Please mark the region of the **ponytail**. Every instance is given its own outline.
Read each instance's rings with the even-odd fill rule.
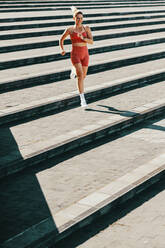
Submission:
[[[74,6],[71,6],[71,8],[73,15],[74,19],[77,15],[78,14],[82,14],[83,16],[83,13]]]

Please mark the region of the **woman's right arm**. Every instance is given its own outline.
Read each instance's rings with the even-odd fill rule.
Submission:
[[[64,44],[64,41],[66,38],[70,33],[69,29],[70,30],[69,28],[65,30],[60,39],[59,42],[61,53],[61,55],[65,55],[66,52],[65,52],[63,44]]]

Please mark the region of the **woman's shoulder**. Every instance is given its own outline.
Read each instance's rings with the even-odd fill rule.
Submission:
[[[86,25],[82,27],[86,28],[84,29],[86,30],[90,30],[90,27],[87,25]]]
[[[74,27],[72,26],[67,28],[67,32],[70,34],[72,34],[74,30]]]
[[[90,27],[86,25],[87,26],[83,26],[86,32],[87,32],[91,30]]]

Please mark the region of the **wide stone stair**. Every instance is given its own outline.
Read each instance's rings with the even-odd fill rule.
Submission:
[[[165,126],[164,118],[165,114],[165,54],[164,50],[165,40],[165,1],[84,1],[57,1],[53,0],[41,1],[9,1],[0,1],[0,59],[0,160],[0,176],[1,180],[0,189],[1,214],[0,229],[0,247],[6,248],[49,247],[55,247],[57,243],[103,215],[111,211],[161,179],[164,175],[165,165],[165,138],[164,134]],[[94,39],[94,44],[88,46],[90,55],[90,63],[87,77],[85,81],[85,92],[88,105],[86,109],[81,108],[75,79],[70,79],[71,64],[70,59],[71,44],[69,39],[65,40],[66,56],[61,56],[59,49],[59,39],[66,27],[74,24],[70,8],[73,4],[84,12],[84,25],[90,25]]]

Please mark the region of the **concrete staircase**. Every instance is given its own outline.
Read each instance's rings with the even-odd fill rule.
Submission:
[[[123,203],[159,180],[164,176],[165,162],[163,132],[165,128],[164,118],[165,114],[165,54],[164,50],[165,40],[165,5],[164,1],[76,1],[57,1],[53,0],[41,1],[8,1],[0,1],[0,57],[0,141],[0,165],[1,191],[0,196],[2,220],[0,224],[1,233],[0,238],[0,244],[2,248],[53,247],[58,242]],[[70,40],[66,40],[65,45],[67,52],[66,56],[62,57],[59,52],[58,41],[65,28],[73,24],[70,8],[73,4],[84,12],[84,24],[90,25],[94,39],[94,45],[89,46],[90,60],[88,75],[85,82],[85,89],[88,105],[87,109],[81,109],[75,80],[69,78],[71,64],[69,56],[71,47]]]

